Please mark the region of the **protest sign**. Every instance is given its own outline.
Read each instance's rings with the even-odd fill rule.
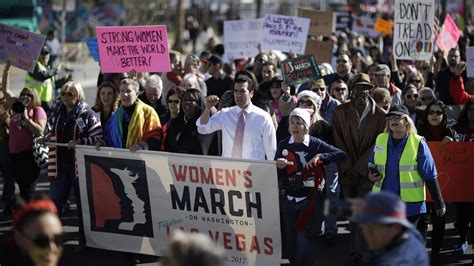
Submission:
[[[94,60],[94,61],[99,62],[100,60],[99,53],[98,49],[97,38],[86,38],[85,41],[87,45],[89,52],[91,56]]]
[[[291,85],[301,84],[302,83],[307,82],[321,78],[321,74],[316,61],[313,55],[305,55],[300,57],[293,59],[286,60],[282,62],[282,68],[281,66],[282,72],[283,80],[287,83]]]
[[[347,27],[347,29],[351,29],[352,25],[352,19],[351,15],[347,12],[335,12],[333,18],[334,16],[335,23],[334,21],[335,26],[335,30],[336,32],[345,30]]]
[[[440,33],[436,40],[436,43],[440,49],[444,53],[446,58],[449,49],[456,47],[456,46],[461,34],[461,32],[452,18],[448,13],[445,19]]]
[[[4,61],[9,60],[10,64],[29,72],[33,72],[45,40],[45,36],[34,33],[18,28],[0,23],[0,60]]]
[[[374,29],[379,32],[385,35],[390,35],[392,31],[393,27],[393,24],[389,21],[381,18],[377,18],[374,27]]]
[[[334,44],[330,42],[326,42],[310,39],[308,39],[306,45],[306,49],[305,54],[313,54],[318,63],[323,63],[325,62],[331,64],[332,60],[332,53]]]
[[[434,17],[434,0],[395,0],[395,16],[394,37],[393,52],[396,59],[405,60],[430,60],[433,53],[433,45],[434,33],[433,29]]]
[[[375,21],[374,19],[369,16],[361,16],[355,18],[352,24],[352,31],[356,32],[359,34],[370,37],[375,38],[379,37],[380,33],[378,32],[374,29]]]
[[[310,19],[309,35],[318,35],[331,36],[335,29],[334,24],[333,13],[329,11],[321,11],[310,9],[302,8],[298,8],[298,16]]]
[[[97,152],[94,147],[76,146],[76,155],[80,187],[84,230],[88,246],[103,249],[162,256],[169,236],[176,229],[188,232],[200,232],[206,234],[226,251],[226,265],[279,265],[281,257],[281,246],[277,181],[276,176],[276,167],[274,161],[235,160],[228,158],[144,151],[132,153],[124,149],[102,148]]]
[[[290,53],[303,54],[305,50],[307,36],[308,34],[310,20],[306,18],[288,16],[272,14],[267,14],[263,20],[262,41],[261,45],[263,50],[277,50]]]
[[[474,165],[474,142],[453,142],[445,144],[441,142],[428,142],[431,153],[434,159],[438,174],[438,181],[443,197],[446,202],[474,202],[474,193],[472,193],[472,188],[474,185],[474,181],[472,173],[472,165]]]
[[[101,69],[103,73],[116,73],[133,71],[140,72],[169,72],[170,68],[169,53],[167,35],[167,30],[165,25],[157,26],[135,26],[113,27],[96,27],[97,39],[98,41]]]
[[[230,59],[238,59],[248,57],[253,57],[257,55],[259,51],[257,46],[261,43],[262,23],[262,19],[251,19],[249,20],[244,20],[224,21],[224,38],[225,56]]]
[[[467,73],[467,77],[474,77],[474,47],[466,47],[466,55]]]

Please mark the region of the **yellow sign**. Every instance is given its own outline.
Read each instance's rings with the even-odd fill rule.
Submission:
[[[384,19],[380,18],[378,18],[377,17],[376,22],[374,25],[374,29],[379,32],[385,35],[390,35],[392,31],[393,27],[393,23]]]

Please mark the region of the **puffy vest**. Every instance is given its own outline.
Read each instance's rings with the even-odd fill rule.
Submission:
[[[25,83],[25,87],[31,88],[36,90],[40,99],[41,102],[49,102],[52,100],[53,88],[52,78],[47,79],[44,81],[39,81],[34,78],[28,73],[26,75]],[[45,67],[41,62],[37,61],[37,65],[41,71],[47,70],[46,69],[46,65]]]
[[[417,162],[418,148],[420,143],[423,138],[416,134],[410,133],[400,159],[399,164],[400,190],[400,197],[405,202],[418,202],[425,201],[426,197],[424,182],[417,169]],[[385,177],[385,172],[387,160],[387,156],[389,135],[388,133],[383,133],[378,135],[374,151],[374,162],[382,178],[382,179],[373,185],[372,191],[380,191]]]

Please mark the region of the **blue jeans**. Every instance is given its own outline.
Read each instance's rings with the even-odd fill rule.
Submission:
[[[76,171],[74,166],[72,164],[62,163],[64,164],[59,163],[57,175],[56,179],[52,180],[50,184],[50,192],[49,196],[55,204],[57,208],[59,217],[62,217],[63,208],[66,203],[68,199],[70,194],[71,188],[74,189],[75,199],[76,199],[78,220],[79,230],[79,244],[85,244],[85,239],[83,227],[82,212],[78,179],[75,174]]]
[[[0,149],[0,161],[2,169],[2,173],[3,181],[4,185],[2,193],[2,201],[6,207],[14,207],[15,201],[15,179],[12,172],[12,162],[11,160],[8,146],[4,149]]]
[[[283,246],[285,253],[290,261],[290,265],[295,266],[314,266],[315,262],[314,252],[315,248],[315,240],[308,237],[305,231],[301,232],[298,232],[295,227],[299,217],[309,204],[309,197],[299,202],[294,201],[296,200],[289,201],[285,195],[280,195],[280,204],[282,219],[282,225],[284,237],[282,238],[285,242]]]

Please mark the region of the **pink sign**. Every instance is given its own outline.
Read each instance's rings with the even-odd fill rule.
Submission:
[[[97,40],[99,49],[101,71],[104,73],[116,73],[133,71],[138,72],[170,72],[169,52],[167,38],[167,29],[165,25],[157,26],[135,26],[113,27],[96,27]]]
[[[452,48],[456,46],[458,41],[461,34],[461,32],[454,21],[448,13],[443,24],[442,29],[436,41],[436,43],[442,52],[446,53]]]

